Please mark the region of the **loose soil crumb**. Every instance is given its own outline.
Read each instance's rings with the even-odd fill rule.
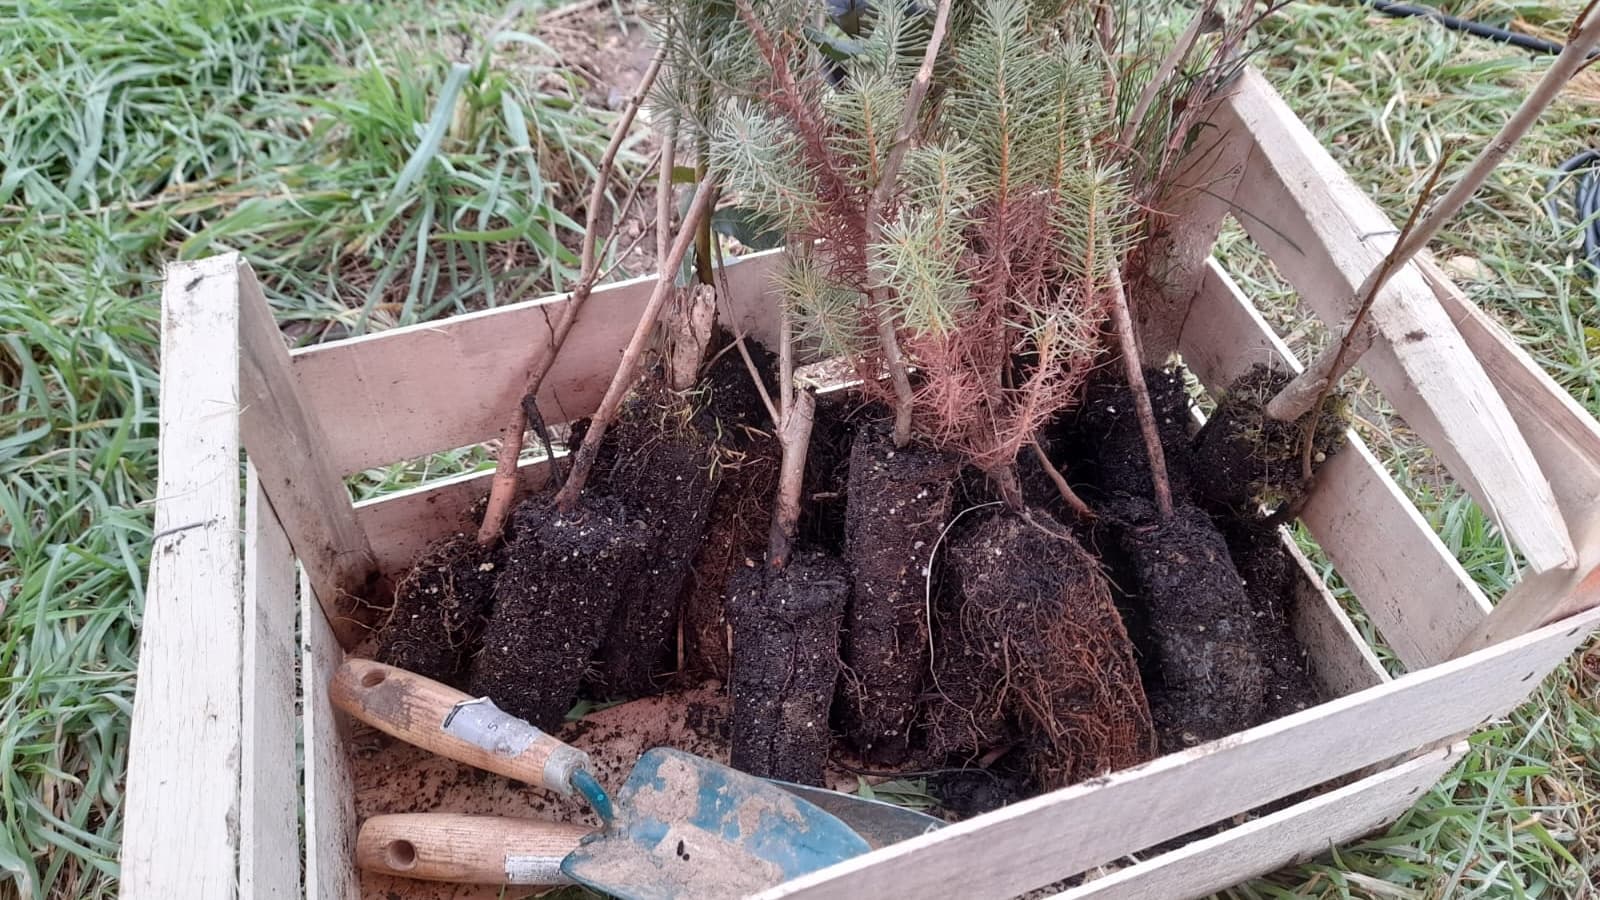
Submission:
[[[1162,684],[1151,689],[1151,703],[1159,732],[1178,736],[1179,747],[1222,737],[1261,721],[1268,674],[1254,624],[1256,615],[1221,533],[1202,510],[1176,499],[1173,519],[1162,523],[1152,504],[1140,498],[1124,496],[1106,508],[1120,523],[1120,539],[1129,559],[1139,594],[1149,612],[1150,628],[1160,660]]]
[[[602,645],[597,693],[607,698],[639,697],[658,690],[663,676],[676,669],[678,615],[690,566],[701,545],[714,493],[712,437],[702,431],[690,404],[651,378],[630,398],[617,422],[607,434],[599,457],[593,490],[617,497],[649,530],[652,542],[635,581],[625,586]]]
[[[814,553],[796,553],[783,571],[774,573],[765,565],[739,570],[730,581],[726,610],[733,632],[732,696],[734,700],[732,766],[755,775],[820,786],[830,745],[829,712],[838,673],[839,630],[850,588],[848,568],[840,559]]]
[[[1016,741],[1028,747],[1034,783],[1047,790],[1142,762],[1154,754],[1155,745],[1150,718],[1131,644],[1096,561],[1052,521],[1050,533],[1007,510],[984,517],[953,539],[947,553],[948,583],[936,626],[935,695],[929,704],[929,749],[937,754],[974,753]]]
[[[851,449],[846,520],[846,546],[853,584],[844,640],[844,690],[846,731],[869,763],[889,766],[903,761],[909,752],[919,687],[927,673],[928,630],[926,594],[929,562],[934,545],[949,516],[951,495],[958,462],[948,454],[915,445],[896,449],[889,431],[879,425],[859,430]]]
[[[650,542],[649,530],[612,497],[584,496],[573,513],[563,514],[548,505],[548,498],[540,495],[523,502],[514,513],[515,536],[507,549],[505,566],[497,582],[494,612],[472,671],[472,692],[489,696],[504,709],[549,731],[559,725],[577,697],[579,684],[611,619],[618,599],[626,587],[637,582]]]
[[[470,535],[453,536],[431,546],[397,584],[395,602],[389,620],[380,631],[377,660],[452,685],[461,683],[493,605],[495,581],[505,558],[501,547],[481,548]]]
[[[1194,441],[1195,496],[1211,508],[1247,518],[1259,517],[1260,506],[1275,507],[1297,499],[1306,488],[1302,481],[1302,443],[1306,426],[1304,418],[1291,423],[1270,419],[1265,412],[1266,405],[1291,378],[1287,373],[1277,372],[1258,364],[1237,379],[1218,399],[1217,407]],[[1344,447],[1348,422],[1343,397],[1336,394],[1319,416],[1315,438],[1315,462],[1319,464]]]

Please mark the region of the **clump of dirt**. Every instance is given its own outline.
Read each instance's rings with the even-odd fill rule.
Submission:
[[[846,730],[866,761],[880,766],[901,763],[909,752],[918,691],[927,670],[928,627],[927,596],[928,565],[935,542],[948,519],[957,460],[935,449],[913,446],[896,449],[890,433],[880,425],[858,430],[850,454],[845,542],[853,583],[844,641]]]
[[[1221,533],[1202,509],[1176,499],[1173,517],[1163,522],[1151,502],[1122,494],[1106,510],[1121,523],[1119,538],[1149,617],[1149,626],[1159,658],[1162,684],[1150,694],[1159,732],[1176,736],[1179,746],[1222,737],[1261,721],[1268,674],[1254,624],[1255,612]]]
[[[392,614],[380,631],[376,657],[380,661],[448,684],[460,684],[492,609],[496,579],[505,558],[501,547],[483,548],[469,535],[459,534],[431,545],[397,584]]]
[[[733,701],[732,765],[751,774],[820,786],[830,747],[829,712],[838,674],[839,631],[850,589],[848,566],[840,559],[817,553],[795,553],[786,568],[777,572],[764,565],[740,569],[730,581],[726,607],[733,634],[731,685]]]
[[[845,553],[846,520],[850,459],[857,431],[867,423],[884,421],[890,414],[887,409],[876,403],[864,404],[850,391],[818,396],[814,424],[807,454],[801,517],[796,541],[801,545],[841,555]]]
[[[689,676],[726,681],[731,661],[727,624],[723,603],[729,578],[739,568],[760,563],[766,547],[772,497],[777,485],[780,451],[765,410],[744,363],[736,352],[723,352],[710,366],[702,384],[708,398],[700,415],[716,438],[717,466],[720,473],[702,542],[686,582],[682,607],[685,667]],[[755,342],[746,342],[759,371],[770,373],[773,356]]]
[[[1255,615],[1254,628],[1259,649],[1268,673],[1264,696],[1262,718],[1251,725],[1273,720],[1319,703],[1324,699],[1314,679],[1309,658],[1295,635],[1291,614],[1298,564],[1286,545],[1283,532],[1275,527],[1266,527],[1246,522],[1232,522],[1223,527],[1224,536]]]
[[[1306,425],[1305,418],[1287,423],[1266,416],[1266,406],[1292,377],[1258,364],[1234,381],[1218,398],[1216,409],[1195,439],[1193,449],[1196,497],[1209,506],[1245,518],[1258,517],[1261,505],[1274,507],[1297,500],[1305,489],[1302,477],[1302,446]],[[1344,447],[1348,417],[1343,397],[1338,395],[1319,412],[1314,441],[1314,461],[1320,463]]]
[[[585,495],[572,513],[560,513],[541,494],[523,502],[513,514],[514,536],[507,548],[505,564],[496,585],[495,608],[472,669],[472,692],[490,697],[504,709],[548,731],[559,725],[574,702],[591,658],[611,622],[619,597],[639,580],[651,542],[650,530],[615,498]]]
[[[608,433],[598,460],[592,490],[613,495],[650,531],[651,542],[645,563],[619,599],[601,648],[597,687],[598,694],[611,698],[643,696],[659,689],[663,675],[676,669],[677,624],[686,578],[702,542],[715,491],[713,438],[703,430],[691,401],[665,388],[659,379],[650,378],[637,389]]]
[[[983,517],[952,540],[945,558],[947,580],[936,622],[935,681],[928,712],[928,750],[939,754],[974,753],[1015,742],[1027,748],[1033,780],[1046,790],[1142,762],[1154,754],[1152,724],[1132,646],[1096,560],[1056,523],[1030,522],[1009,510]]]
[[[1125,382],[1106,374],[1089,386],[1076,420],[1078,442],[1097,465],[1099,486],[1107,494],[1152,495],[1153,489],[1146,448],[1134,406],[1133,394]],[[1192,419],[1184,369],[1146,369],[1144,373],[1166,461],[1170,487],[1174,495],[1187,495],[1192,477],[1188,447]]]

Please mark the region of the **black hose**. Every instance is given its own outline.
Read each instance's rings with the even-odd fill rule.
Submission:
[[[1600,274],[1600,148],[1582,152],[1562,163],[1547,185],[1546,208],[1554,224],[1560,229],[1563,220],[1556,195],[1563,182],[1570,178],[1574,180],[1573,204],[1583,231],[1583,252],[1591,268]],[[1427,7],[1384,0],[1365,0],[1375,10],[1394,17],[1418,17],[1430,19],[1444,27],[1536,52],[1551,55],[1559,54],[1564,48],[1560,43],[1461,18]],[[1589,60],[1600,56],[1600,49],[1588,53]]]
[[[1430,7],[1394,2],[1390,0],[1366,0],[1375,10],[1394,17],[1417,17],[1430,19],[1444,27],[1536,52],[1551,55],[1559,54],[1563,48],[1562,44],[1539,37],[1516,32],[1451,15]],[[1590,52],[1589,58],[1593,58],[1600,54],[1599,50]]]

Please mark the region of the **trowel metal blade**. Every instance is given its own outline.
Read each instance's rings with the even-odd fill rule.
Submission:
[[[830,813],[776,785],[703,758],[665,748],[646,751],[616,796],[616,818],[603,830],[588,838],[562,862],[562,872],[582,884],[627,900],[716,900],[746,896],[871,850],[867,841]]]
[[[942,820],[916,810],[818,787],[803,785],[772,779],[765,779],[838,818],[864,839],[874,850],[933,831],[948,824]]]

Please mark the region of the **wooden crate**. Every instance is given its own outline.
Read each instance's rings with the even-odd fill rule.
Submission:
[[[427,542],[466,526],[467,505],[487,491],[487,474],[450,479],[352,506],[342,478],[365,468],[488,440],[519,393],[532,348],[544,339],[560,296],[288,353],[249,266],[235,255],[170,266],[163,299],[160,484],[125,807],[122,889],[126,898],[356,896],[351,755],[324,686],[351,641],[349,591],[403,568]],[[1388,824],[1456,760],[1462,736],[1523,700],[1599,623],[1600,428],[1426,259],[1399,277],[1373,313],[1382,334],[1362,368],[1531,561],[1520,583],[1494,609],[1359,439],[1331,461],[1302,519],[1408,672],[1391,679],[1302,558],[1293,620],[1328,702],[1253,729],[1007,807],[774,889],[766,897],[1009,896],[1113,863],[1123,868],[1060,894],[1072,898],[1200,896]],[[1217,389],[1253,362],[1293,365],[1284,347],[1209,254],[1223,218],[1234,214],[1322,319],[1339,322],[1353,290],[1393,240],[1393,229],[1255,72],[1247,72],[1215,104],[1174,205],[1180,212],[1152,271],[1161,302],[1147,297],[1140,335],[1151,355],[1176,349],[1206,387]],[[593,410],[650,289],[643,279],[598,290],[541,396],[541,407],[574,419]],[[731,307],[746,332],[770,342],[777,328],[769,279],[778,257],[761,253],[731,267]],[[1144,852],[1201,828],[1211,836],[1156,853]],[[1296,800],[1259,819],[1242,815],[1293,795]],[[523,469],[529,487],[546,477],[536,463]],[[249,461],[243,489],[238,477],[241,448]]]

